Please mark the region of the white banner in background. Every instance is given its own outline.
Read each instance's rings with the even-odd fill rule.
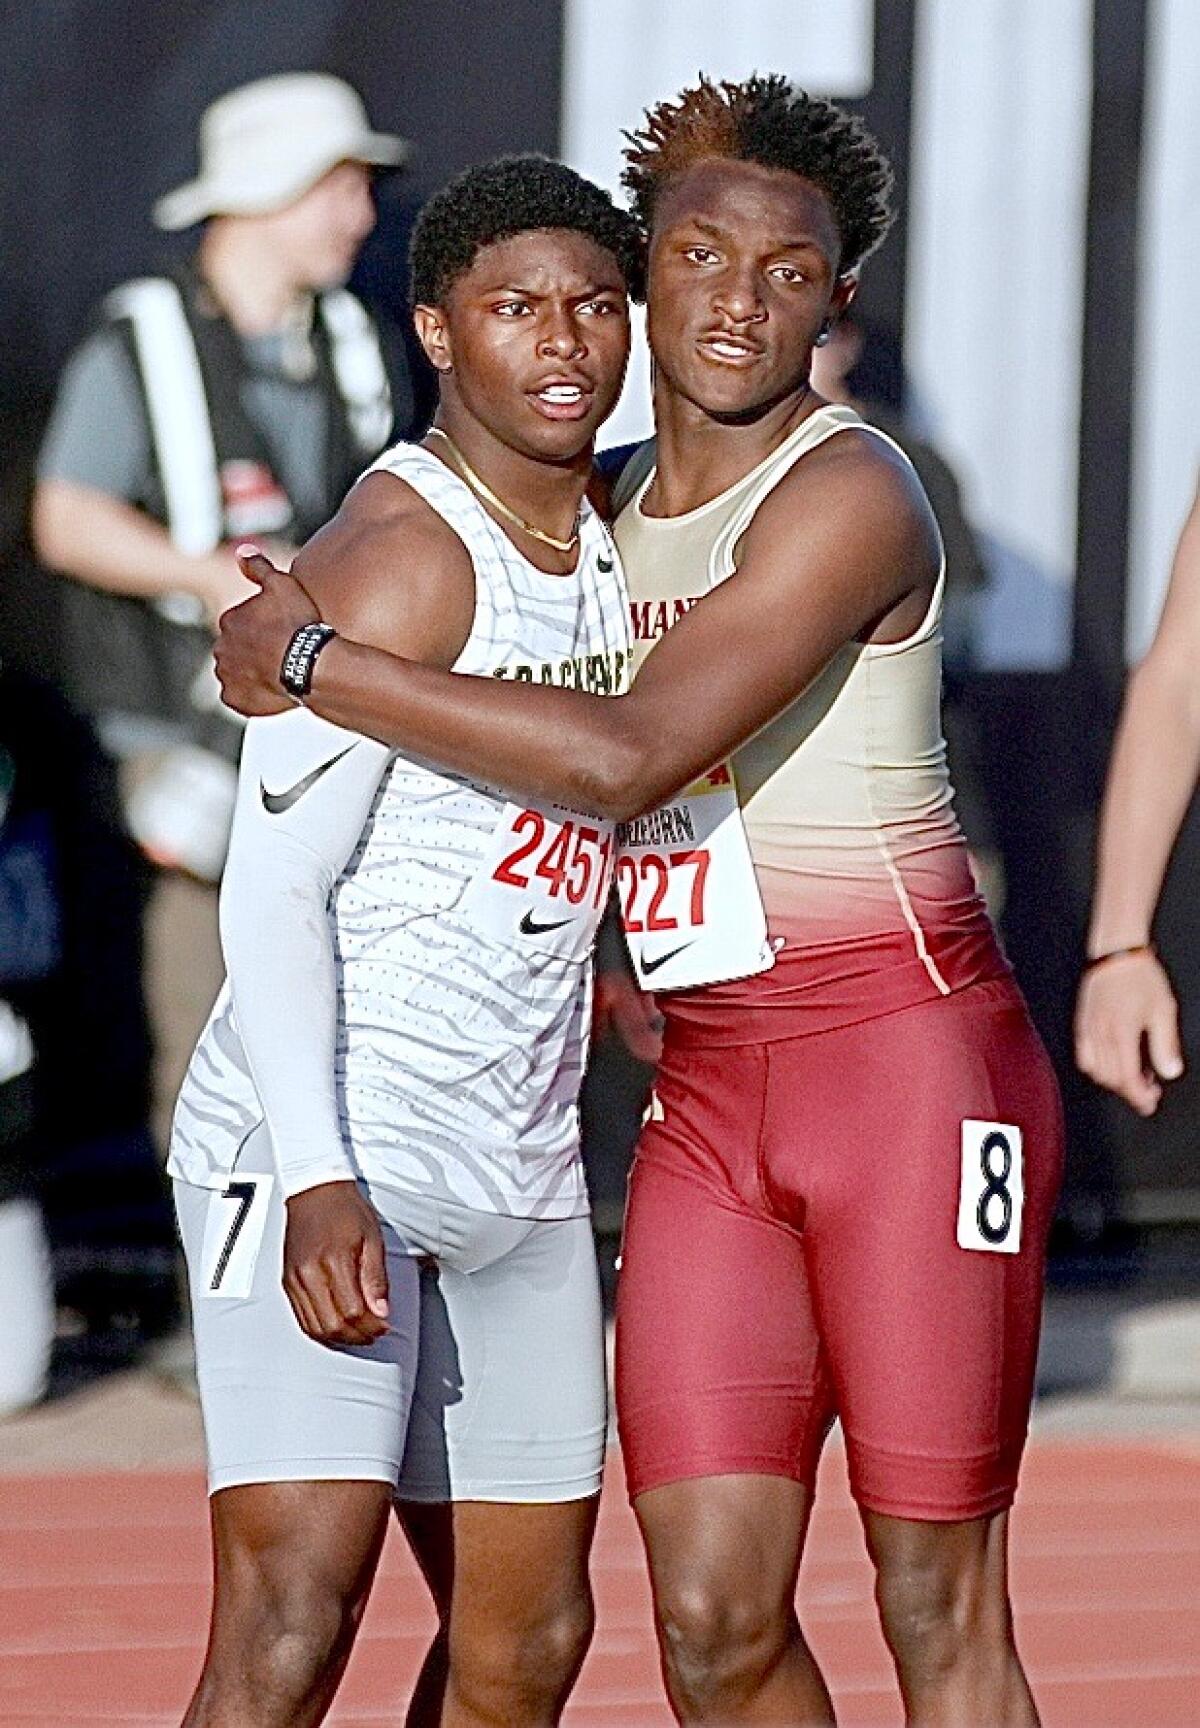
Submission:
[[[782,73],[814,93],[850,98],[867,93],[873,77],[874,0],[759,0],[738,10],[726,0],[677,0],[657,8],[642,0],[565,0],[562,156],[569,164],[615,193],[619,191],[623,130],[637,126],[645,109],[695,81],[701,71],[717,79],[741,79],[756,71]],[[648,356],[639,333],[622,402],[600,435],[602,447],[648,436],[651,427]]]
[[[1142,207],[1132,503],[1126,646],[1131,661],[1140,658],[1151,641],[1165,594],[1175,542],[1196,488],[1200,449],[1200,321],[1196,312],[1200,277],[1200,159],[1195,130],[1195,104],[1200,85],[1200,9],[1193,0],[1154,0],[1148,17],[1148,97],[1143,132]]]
[[[911,173],[906,351],[918,417],[961,478],[967,512],[983,536],[995,581],[983,600],[979,653],[983,665],[997,669],[1054,668],[1070,661],[1075,551],[1093,7],[1087,0],[919,0]]]

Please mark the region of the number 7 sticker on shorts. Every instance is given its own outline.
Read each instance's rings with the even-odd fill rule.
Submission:
[[[267,1223],[269,1197],[274,1183],[274,1175],[262,1174],[231,1179],[226,1189],[212,1191],[207,1213],[201,1258],[201,1275],[198,1293],[204,1298],[247,1299],[251,1292],[254,1271]]]
[[[970,1250],[1014,1254],[1020,1251],[1024,1190],[1023,1147],[1022,1131],[1014,1125],[966,1118],[962,1123],[961,1179],[956,1238],[960,1247]]]

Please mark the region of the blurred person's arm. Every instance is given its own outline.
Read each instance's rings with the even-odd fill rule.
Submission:
[[[251,593],[228,547],[198,557],[182,552],[173,543],[166,528],[138,508],[154,466],[143,401],[132,361],[115,331],[102,329],[86,341],[66,365],[40,455],[31,516],[33,543],[42,563],[79,581],[110,592],[149,600],[180,592],[198,598],[212,618]]]
[[[1152,923],[1171,852],[1200,774],[1200,684],[1195,671],[1200,641],[1200,496],[1198,492],[1178,545],[1163,613],[1151,648],[1130,677],[1107,779],[1100,821],[1096,885],[1087,945],[1091,965],[1084,974],[1076,1011],[1075,1037],[1078,1066],[1092,1079],[1126,1099],[1142,1115],[1154,1114],[1162,1095],[1162,1083],[1183,1073],[1176,998],[1164,968],[1150,946]]]
[[[177,550],[165,528],[137,508],[92,487],[65,480],[46,479],[36,484],[31,517],[34,547],[44,565],[91,586],[134,598],[157,599],[172,593],[185,593],[201,601],[210,620],[255,592],[239,571],[232,548],[222,548],[201,557]]]

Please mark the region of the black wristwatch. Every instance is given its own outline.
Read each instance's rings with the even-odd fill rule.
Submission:
[[[309,694],[316,661],[322,651],[337,633],[333,627],[321,621],[314,621],[301,626],[291,637],[284,655],[280,671],[280,682],[285,691],[300,702]]]

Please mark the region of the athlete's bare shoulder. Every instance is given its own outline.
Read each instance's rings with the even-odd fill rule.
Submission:
[[[870,634],[881,640],[900,638],[914,628],[927,609],[941,562],[940,536],[925,493],[910,463],[895,447],[865,428],[850,427],[822,442],[795,462],[757,511],[746,536],[740,568],[767,561],[782,581],[790,569],[800,575],[817,564],[860,587],[869,602]]]
[[[451,666],[465,644],[474,617],[475,589],[474,567],[464,542],[416,489],[394,473],[379,470],[364,477],[352,490],[333,519],[307,543],[295,561],[293,572],[309,591],[325,619],[347,637],[429,664]]]
[[[775,504],[777,530],[792,522],[798,532],[826,523],[845,530],[857,519],[861,526],[857,538],[868,536],[876,551],[896,548],[919,578],[921,566],[935,580],[941,551],[935,521],[922,486],[909,460],[889,442],[865,427],[850,426],[819,444],[793,465],[767,502]]]

